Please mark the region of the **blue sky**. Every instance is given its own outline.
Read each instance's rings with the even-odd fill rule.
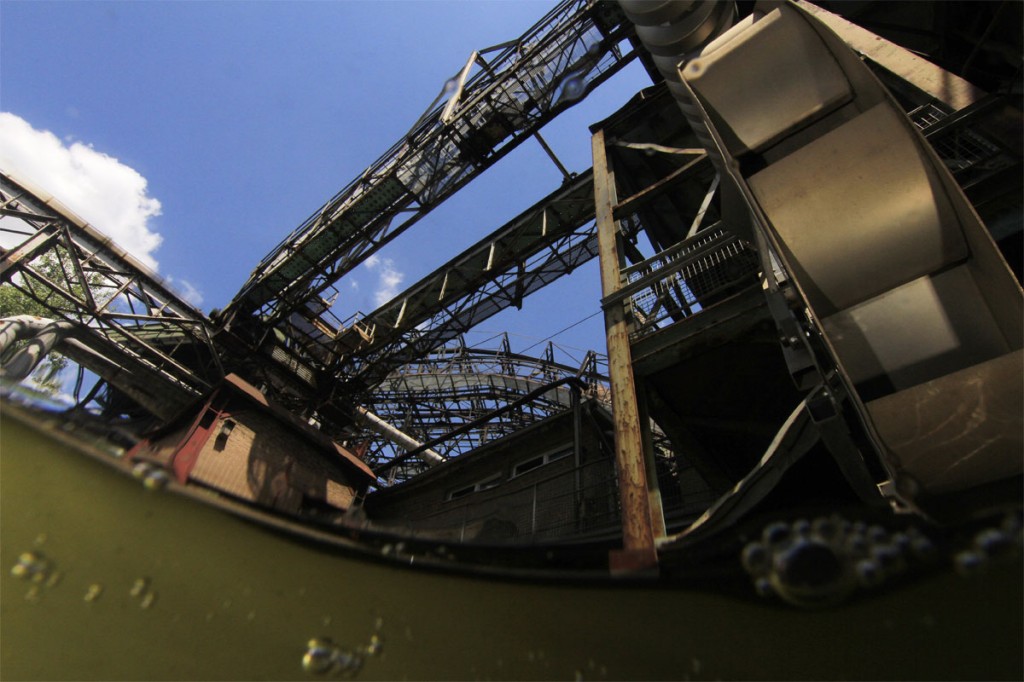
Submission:
[[[10,135],[27,144],[47,131],[46,152],[31,153],[9,170],[27,175],[120,241],[160,242],[149,255],[163,276],[206,311],[227,304],[261,258],[304,219],[375,160],[412,125],[473,51],[519,36],[554,5],[541,1],[241,2],[27,2],[4,0],[0,5],[0,111],[7,112],[7,147],[14,148]],[[361,267],[342,282],[345,311],[373,311],[382,287],[402,290],[560,185],[560,174],[535,142],[528,142],[381,252],[376,268]],[[510,311],[488,321],[467,340],[474,344],[497,330],[509,329],[514,349],[522,349],[597,311],[600,292],[595,262],[528,300],[522,312]],[[609,115],[650,80],[635,63],[541,131],[566,166],[575,172],[591,166],[588,124]],[[604,349],[600,315],[554,339],[571,347]],[[46,174],[51,154],[64,156],[64,180],[51,187],[28,172]],[[74,205],[68,195],[91,193],[92,214]],[[74,176],[98,167],[103,180]],[[129,206],[122,210],[110,198],[119,195]],[[147,241],[139,228],[158,235]]]

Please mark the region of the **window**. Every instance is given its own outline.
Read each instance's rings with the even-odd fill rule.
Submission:
[[[449,501],[461,498],[473,493],[491,489],[500,485],[503,481],[501,473],[493,475],[469,485],[453,490],[449,492],[446,499]]]
[[[517,464],[513,469],[513,477],[521,475],[527,472],[540,467],[545,463],[543,455]]]
[[[512,478],[517,477],[551,462],[568,456],[573,451],[570,449],[559,449],[528,459],[517,464],[513,467]]]
[[[460,498],[470,494],[475,491],[475,485],[471,485],[466,487],[455,490],[450,492],[448,496],[448,500],[452,500]]]

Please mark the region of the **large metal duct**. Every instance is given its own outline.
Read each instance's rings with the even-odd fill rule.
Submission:
[[[12,382],[20,382],[30,375],[56,344],[71,332],[74,327],[72,323],[27,315],[22,315],[0,320],[0,355],[17,341],[28,340],[27,345],[12,356],[0,369],[0,379]]]
[[[731,27],[736,17],[735,2],[711,0],[619,0],[620,5],[628,18],[635,24],[637,36],[651,55],[658,70],[664,77],[668,88],[677,99],[686,96],[681,80],[678,67],[681,62]]]
[[[713,164],[720,172],[726,162],[718,153],[715,143],[694,106],[689,89],[682,81],[681,64],[697,56],[706,46],[731,28],[737,17],[736,4],[730,0],[619,0],[620,5],[628,18],[635,24],[638,37],[650,54],[669,91],[680,107],[702,147],[706,150]],[[723,220],[735,234],[747,239],[753,239],[748,214],[738,189],[732,183],[726,182],[719,189],[721,200]]]

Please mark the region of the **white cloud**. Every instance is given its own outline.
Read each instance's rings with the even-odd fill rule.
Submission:
[[[158,264],[152,254],[162,242],[162,236],[150,229],[149,221],[161,213],[160,201],[147,195],[147,181],[141,174],[112,157],[76,140],[66,144],[51,132],[36,130],[28,122],[9,112],[0,112],[0,168],[28,181],[49,193],[146,265],[156,271]]]
[[[394,298],[398,292],[398,288],[404,278],[404,274],[397,270],[392,259],[388,258],[381,258],[376,255],[371,255],[364,263],[367,268],[378,273],[377,287],[374,293],[375,305],[380,306]]]
[[[166,279],[169,286],[183,299],[194,307],[199,308],[205,300],[200,290],[190,282],[186,280],[179,280],[168,276]]]

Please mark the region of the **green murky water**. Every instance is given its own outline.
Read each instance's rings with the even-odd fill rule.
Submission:
[[[683,590],[559,587],[448,576],[363,562],[326,553],[168,492],[155,492],[7,417],[0,422],[0,672],[1,679],[327,679],[351,676],[360,679],[807,679],[1021,678],[1021,563],[993,567],[984,575],[966,578],[950,573],[894,592],[827,611],[811,612]],[[363,651],[363,666],[315,675],[302,668],[308,639],[329,637],[342,653]]]

